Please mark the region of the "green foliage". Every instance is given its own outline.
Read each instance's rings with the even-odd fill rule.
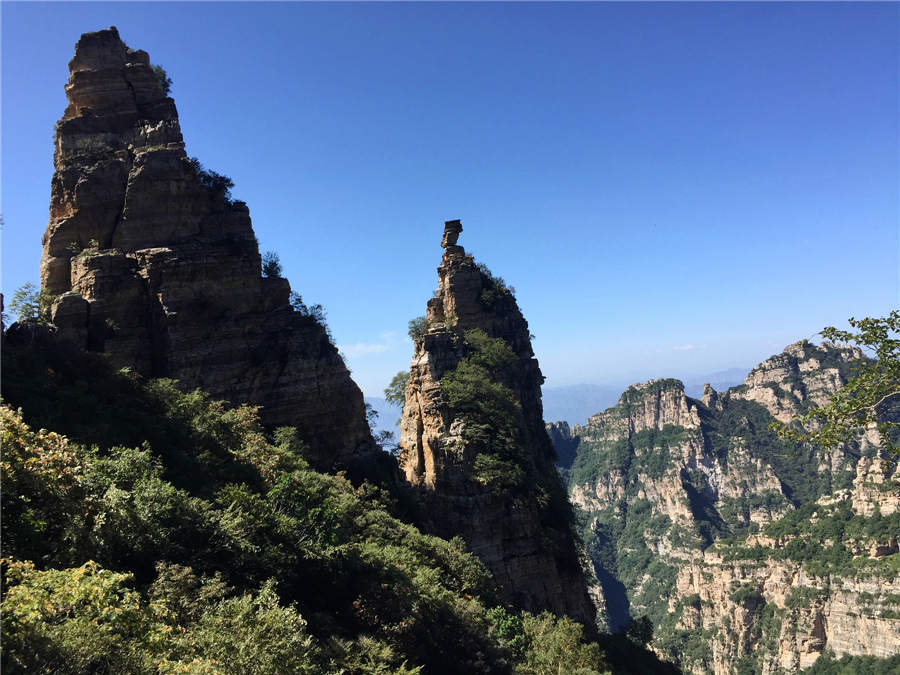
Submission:
[[[487,487],[497,495],[507,494],[513,492],[525,482],[526,472],[515,462],[502,459],[492,454],[479,453],[475,457],[472,467],[472,474],[475,481]]]
[[[448,541],[425,535],[391,515],[392,499],[378,487],[312,471],[303,459],[306,449],[294,428],[263,429],[254,406],[230,407],[198,391],[183,393],[169,380],[145,382],[126,372],[114,372],[105,360],[59,348],[3,346],[3,397],[24,411],[2,406],[2,535],[8,573],[2,611],[4,641],[3,666],[11,672],[104,672],[495,673],[602,672],[599,647],[583,642],[580,626],[570,621],[522,614],[505,622],[498,619],[496,592],[490,574],[459,538]],[[466,358],[492,402],[457,402],[473,416],[521,412],[506,388],[490,378],[491,370],[506,367],[508,350],[474,336]],[[533,467],[523,466],[530,486],[520,496],[547,500],[548,538],[555,536],[566,497],[552,475],[533,476]],[[68,438],[39,428],[61,428],[74,435]]]
[[[889,658],[878,658],[870,656],[859,656],[845,655],[837,660],[831,652],[827,652],[820,656],[811,667],[803,671],[805,675],[858,675],[864,673],[868,675],[896,675],[900,670],[900,655],[896,655]]]
[[[788,609],[807,608],[815,606],[821,602],[828,593],[827,589],[821,589],[813,587],[792,587],[785,599],[784,604]]]
[[[484,369],[492,376],[501,375],[505,370],[518,362],[518,358],[510,345],[503,339],[489,337],[482,329],[472,329],[465,332],[464,336],[466,348],[467,360],[471,363]]]
[[[408,333],[410,337],[414,342],[418,342],[423,339],[429,328],[429,320],[424,316],[419,316],[409,321],[408,326]]]
[[[555,617],[546,611],[538,616],[522,613],[522,635],[526,644],[523,661],[516,665],[514,672],[518,675],[556,675],[563,673],[574,675],[597,675],[608,671],[599,646],[595,643],[584,643],[583,638],[583,627],[572,619]]]
[[[180,448],[85,448],[49,432],[33,432],[12,409],[3,409],[3,539],[6,552],[69,575],[87,559],[104,568],[133,571],[135,587],[116,577],[116,589],[136,618],[125,627],[79,612],[78,605],[64,622],[38,617],[20,644],[43,640],[48,647],[30,656],[12,648],[10,656],[49,664],[61,657],[86,666],[82,673],[106,667],[91,665],[105,652],[115,654],[114,672],[172,671],[182,667],[213,669],[215,662],[233,664],[230,672],[241,672],[250,658],[263,665],[258,672],[276,672],[278,663],[288,663],[295,672],[339,672],[347,663],[368,664],[369,672],[415,672],[417,665],[456,672],[483,672],[486,664],[506,664],[508,650],[490,634],[486,608],[493,595],[491,577],[459,540],[448,542],[424,535],[384,512],[378,490],[308,470],[299,456],[302,446],[289,428],[278,429],[273,443],[262,432],[252,408],[229,409],[197,392],[183,395],[165,381],[141,388],[165,410],[161,416],[151,415],[142,424],[188,428],[162,437]],[[190,480],[180,489],[167,480],[167,458],[192,451],[202,480]],[[21,635],[24,628],[9,624],[6,635]],[[265,581],[278,578],[277,599]],[[148,645],[146,636],[162,635],[160,645]],[[293,602],[304,608],[304,620],[292,608]],[[155,615],[157,605],[166,605],[166,616]],[[67,655],[83,644],[84,654]],[[15,606],[3,615],[17,617]],[[310,621],[308,636],[302,621]]]
[[[234,186],[233,180],[226,176],[205,168],[197,157],[192,157],[186,161],[194,171],[203,186],[208,190],[219,195],[224,199],[226,203],[231,203],[231,190]]]
[[[37,571],[31,563],[6,560],[8,590],[3,601],[4,668],[61,672],[193,672],[292,673],[318,673],[318,651],[304,621],[294,607],[281,606],[273,581],[265,582],[259,592],[223,599],[222,587],[184,589],[193,582],[190,570],[179,570],[175,582],[161,573],[151,592],[151,602],[129,587],[132,575],[107,571],[91,561],[77,568]],[[185,596],[191,592],[202,600],[185,610]]]
[[[441,380],[441,387],[455,418],[462,423],[459,449],[472,463],[473,475],[477,481],[501,493],[515,486],[524,488],[528,471],[523,465],[524,459],[522,451],[524,421],[520,405],[511,389],[497,380],[500,374],[516,357],[507,343],[501,339],[491,339],[481,330],[471,330],[465,334],[466,355],[454,370],[445,373]]]
[[[516,656],[523,656],[528,646],[528,641],[525,635],[523,626],[522,615],[511,612],[505,608],[499,606],[488,610],[487,617],[492,622],[494,631],[502,643]]]
[[[90,561],[75,569],[37,571],[32,563],[4,559],[6,590],[2,605],[2,625],[4,638],[3,669],[8,671],[81,672],[148,672],[152,663],[146,642],[152,629],[149,613],[142,607],[139,594],[126,586],[132,575],[111,572]]]
[[[747,548],[738,541],[723,541],[718,544],[726,560],[745,560],[786,559],[799,563],[812,576],[855,577],[861,575],[895,578],[900,571],[900,553],[872,559],[865,555],[854,554],[853,547],[860,547],[865,550],[871,542],[885,542],[900,536],[900,512],[885,517],[878,512],[868,516],[855,514],[849,502],[838,502],[827,506],[811,503],[789,512],[779,519],[763,527],[763,533],[784,543],[779,548],[770,549],[761,547]]]
[[[164,95],[168,96],[170,94],[172,83],[172,79],[168,75],[165,69],[160,65],[154,65],[152,68],[153,72],[157,79],[163,91]]]
[[[283,270],[278,253],[273,251],[267,251],[262,256],[262,277],[274,277],[278,278],[282,277]]]
[[[494,276],[489,269],[484,263],[479,263],[477,266],[481,276],[482,288],[479,298],[480,303],[486,308],[496,310],[512,300],[515,294],[515,289],[507,285],[503,278],[498,276]]]
[[[487,612],[494,633],[517,661],[513,672],[517,675],[556,675],[560,673],[590,675],[608,671],[601,651],[596,643],[586,643],[583,638],[583,626],[567,618],[558,618],[546,612],[536,616],[526,613],[513,613],[502,607],[495,607]]]
[[[816,443],[824,447],[832,447],[851,440],[868,425],[875,425],[880,435],[883,449],[893,453],[900,452],[900,423],[897,419],[897,405],[900,398],[900,310],[892,310],[887,317],[879,318],[849,319],[848,322],[857,332],[840,330],[834,327],[827,327],[820,333],[828,340],[854,344],[873,353],[874,358],[856,364],[856,372],[846,385],[835,394],[827,405],[814,408],[788,425],[778,422],[772,423],[772,428],[785,438]]]
[[[737,587],[729,596],[731,601],[748,609],[755,609],[761,607],[765,602],[763,595],[755,585],[751,584],[744,584]]]
[[[45,289],[38,289],[32,282],[27,282],[18,288],[14,293],[9,307],[18,322],[32,322],[40,324],[50,324],[50,309],[56,297]]]
[[[388,387],[384,389],[385,400],[389,403],[403,408],[405,404],[406,391],[410,375],[409,371],[399,371],[392,379]]]
[[[796,505],[812,501],[829,491],[829,474],[818,471],[820,459],[815,448],[803,445],[791,439],[781,437],[769,427],[773,418],[766,408],[756,402],[732,398],[724,409],[708,420],[710,427],[708,437],[714,453],[725,459],[736,443],[745,448],[771,466],[783,484],[786,496]]]
[[[640,645],[645,645],[652,641],[653,637],[653,622],[646,614],[640,617],[632,619],[626,628],[625,632],[628,638]]]
[[[277,674],[286,672],[314,674],[320,672],[316,659],[318,650],[311,636],[307,634],[307,623],[293,606],[285,607],[280,604],[273,580],[268,580],[257,593],[248,593],[221,601],[203,613],[195,624],[174,639],[171,648],[179,658],[176,662],[169,658],[166,666],[173,672],[178,672],[180,665],[201,662],[224,666],[228,672]]]

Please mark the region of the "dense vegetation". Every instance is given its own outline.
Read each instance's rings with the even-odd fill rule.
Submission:
[[[304,460],[304,446],[291,428],[264,430],[253,407],[231,408],[198,392],[182,393],[170,381],[143,382],[130,374],[112,372],[103,360],[37,341],[30,346],[3,345],[3,398],[23,412],[3,406],[3,522],[5,593],[3,600],[3,666],[6,672],[206,672],[253,673],[554,672],[590,673],[605,670],[599,647],[583,642],[580,626],[569,620],[518,613],[497,604],[490,575],[460,540],[446,541],[425,535],[395,517],[393,497],[378,487],[311,471]],[[69,436],[42,430],[55,427]]]
[[[885,542],[900,538],[900,511],[884,517],[878,510],[868,516],[856,514],[847,500],[827,505],[808,503],[764,527],[762,532],[781,544],[775,548],[758,546],[747,547],[743,539],[724,539],[716,545],[727,560],[789,560],[800,564],[811,575],[821,577],[828,575],[834,577],[878,576],[893,580],[900,572],[900,553],[871,559],[868,555],[859,555],[876,542]]]
[[[454,417],[461,425],[458,454],[470,458],[473,479],[499,493],[514,493],[536,487],[534,471],[524,452],[524,421],[520,404],[512,390],[502,382],[504,376],[518,361],[518,357],[504,340],[491,338],[482,330],[468,330],[464,336],[465,356],[454,369],[444,374],[441,380],[441,386]]]

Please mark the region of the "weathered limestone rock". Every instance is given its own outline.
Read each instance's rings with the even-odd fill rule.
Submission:
[[[428,513],[427,529],[445,538],[460,535],[493,573],[506,600],[524,609],[570,616],[592,626],[595,614],[567,520],[570,509],[554,466],[556,457],[543,423],[540,386],[544,380],[532,350],[528,326],[510,292],[474,262],[456,242],[462,228],[458,220],[447,222],[442,243],[444,254],[438,270],[438,291],[427,303],[427,331],[417,337],[401,424],[400,463],[408,481],[419,488]],[[545,497],[543,504],[511,489],[499,490],[482,483],[473,466],[476,452],[467,440],[466,420],[461,411],[451,407],[440,378],[454,370],[465,356],[465,333],[478,328],[492,338],[501,338],[515,353],[514,361],[498,376],[522,410],[517,466],[535,484],[526,486],[525,491],[541,488]]]
[[[145,52],[128,48],[113,28],[83,35],[76,45],[66,92],[70,104],[57,125],[49,223],[43,238],[41,286],[58,297],[51,312],[60,334],[147,376],[176,378],[184,388],[200,387],[214,397],[263,406],[263,419],[267,424],[296,426],[321,468],[346,466],[373,449],[362,396],[323,327],[313,318],[292,309],[288,281],[261,277],[261,259],[246,204],[229,199],[224,184],[187,157],[174,102],[168,97]]]
[[[715,408],[718,402],[718,392],[712,387],[710,383],[705,383],[701,399],[702,403],[709,408]]]
[[[827,401],[847,381],[852,361],[863,357],[859,350],[827,344],[816,346],[801,341],[753,368],[745,383],[720,394],[707,384],[700,402],[685,396],[682,384],[675,380],[652,381],[628,388],[616,406],[591,417],[585,425],[553,439],[579,445],[569,475],[570,500],[589,514],[597,538],[592,548],[612,628],[646,612],[653,619],[663,658],[678,659],[684,672],[725,674],[749,668],[761,673],[794,672],[810,666],[823,652],[884,657],[900,653],[900,609],[896,578],[883,572],[897,557],[897,515],[900,505],[900,470],[879,455],[874,432],[831,451],[781,445],[768,428],[771,420],[791,418]],[[853,539],[848,528],[841,543],[857,566],[834,569],[824,577],[812,577],[802,564],[780,553],[790,539],[760,529],[804,504],[817,504],[811,523],[831,509],[851,509],[858,519],[890,516],[893,520],[873,527],[874,535]],[[738,549],[754,551],[746,556],[718,551],[717,539],[740,535]],[[630,615],[614,616],[615,608],[625,605]],[[606,570],[599,561],[614,561],[614,567]],[[814,544],[829,548],[834,541],[818,541]],[[855,532],[868,526],[857,523]]]
[[[865,655],[885,658],[900,653],[900,620],[897,616],[900,585],[896,579],[867,576],[810,575],[794,561],[769,558],[760,563],[743,560],[729,561],[713,549],[679,566],[676,589],[671,605],[677,607],[676,599],[691,598],[693,612],[682,615],[680,628],[705,630],[712,634],[709,641],[710,661],[706,664],[685,664],[688,672],[724,674],[733,672],[736,660],[751,653],[756,656],[762,673],[796,672],[809,667],[826,651],[830,650],[839,658],[845,655]],[[771,541],[767,546],[760,537],[755,543],[767,548],[779,548]],[[751,593],[735,593],[739,589],[745,589]]]
[[[759,364],[749,373],[743,385],[729,390],[729,396],[755,401],[766,407],[778,421],[787,422],[812,407],[825,405],[834,393],[848,381],[850,363],[863,358],[862,350],[852,347],[827,344],[817,345],[804,340],[787,346],[782,353],[773,356]]]

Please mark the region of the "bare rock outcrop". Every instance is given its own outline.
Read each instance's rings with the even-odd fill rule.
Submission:
[[[782,353],[771,356],[750,371],[743,385],[729,390],[729,396],[757,402],[764,406],[776,419],[785,423],[812,407],[825,405],[836,391],[846,384],[852,363],[863,358],[862,350],[854,347],[827,344],[819,345],[804,340],[787,346]]]
[[[81,36],[69,65],[68,106],[57,124],[49,224],[43,236],[41,287],[56,296],[51,315],[61,335],[146,376],[176,378],[185,389],[199,387],[218,399],[261,405],[266,424],[296,426],[322,469],[344,466],[373,449],[362,396],[322,325],[294,299],[286,279],[261,277],[261,259],[246,203],[229,199],[230,180],[206,169],[187,156],[174,101],[167,96],[167,85],[143,51],[128,49],[114,27]]]
[[[415,348],[401,421],[400,461],[407,480],[418,487],[427,509],[427,529],[445,538],[460,535],[493,573],[504,599],[526,610],[548,610],[593,625],[594,612],[569,526],[571,511],[554,465],[556,457],[542,418],[541,385],[544,380],[533,354],[528,326],[508,288],[456,244],[463,226],[457,220],[445,223],[442,262],[438,268],[439,288],[427,304],[427,315],[414,338]],[[483,349],[478,358],[491,367],[474,366],[477,341]]]

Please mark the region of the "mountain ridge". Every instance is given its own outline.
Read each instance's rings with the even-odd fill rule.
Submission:
[[[571,466],[565,471],[572,501],[588,515],[586,534],[591,558],[602,582],[612,628],[621,627],[634,615],[649,614],[657,628],[654,644],[658,652],[692,672],[727,673],[738,667],[765,673],[810,666],[829,649],[837,655],[889,657],[898,652],[883,646],[900,642],[900,622],[889,617],[898,608],[892,572],[900,521],[894,502],[900,490],[896,477],[880,463],[877,439],[871,431],[852,443],[827,451],[785,442],[768,429],[772,421],[791,418],[827,400],[852,374],[852,363],[863,356],[859,349],[800,341],[750,370],[744,383],[720,393],[708,386],[699,400],[687,396],[680,380],[653,380],[627,388],[615,406],[591,417],[586,425],[572,428],[567,440],[560,429],[561,440],[578,446]],[[882,554],[868,561],[852,539],[839,536],[828,550],[834,561],[834,575],[870,575],[841,597],[840,585],[804,576],[825,553],[782,543],[770,554],[760,553],[751,542],[765,541],[764,534],[789,524],[799,532],[818,531],[810,515],[821,508],[840,533],[857,527]],[[875,590],[880,603],[863,612],[873,642],[854,647],[849,637],[855,629],[847,608]],[[828,602],[804,614],[786,600],[793,587],[814,588]],[[758,567],[760,575],[735,571],[742,556]],[[714,552],[727,540],[740,542],[723,554]],[[819,637],[789,640],[798,631]],[[746,587],[748,595],[737,594],[737,586]],[[723,628],[722,612],[730,616]],[[744,603],[752,595],[756,606]],[[873,480],[880,488],[866,488]]]

